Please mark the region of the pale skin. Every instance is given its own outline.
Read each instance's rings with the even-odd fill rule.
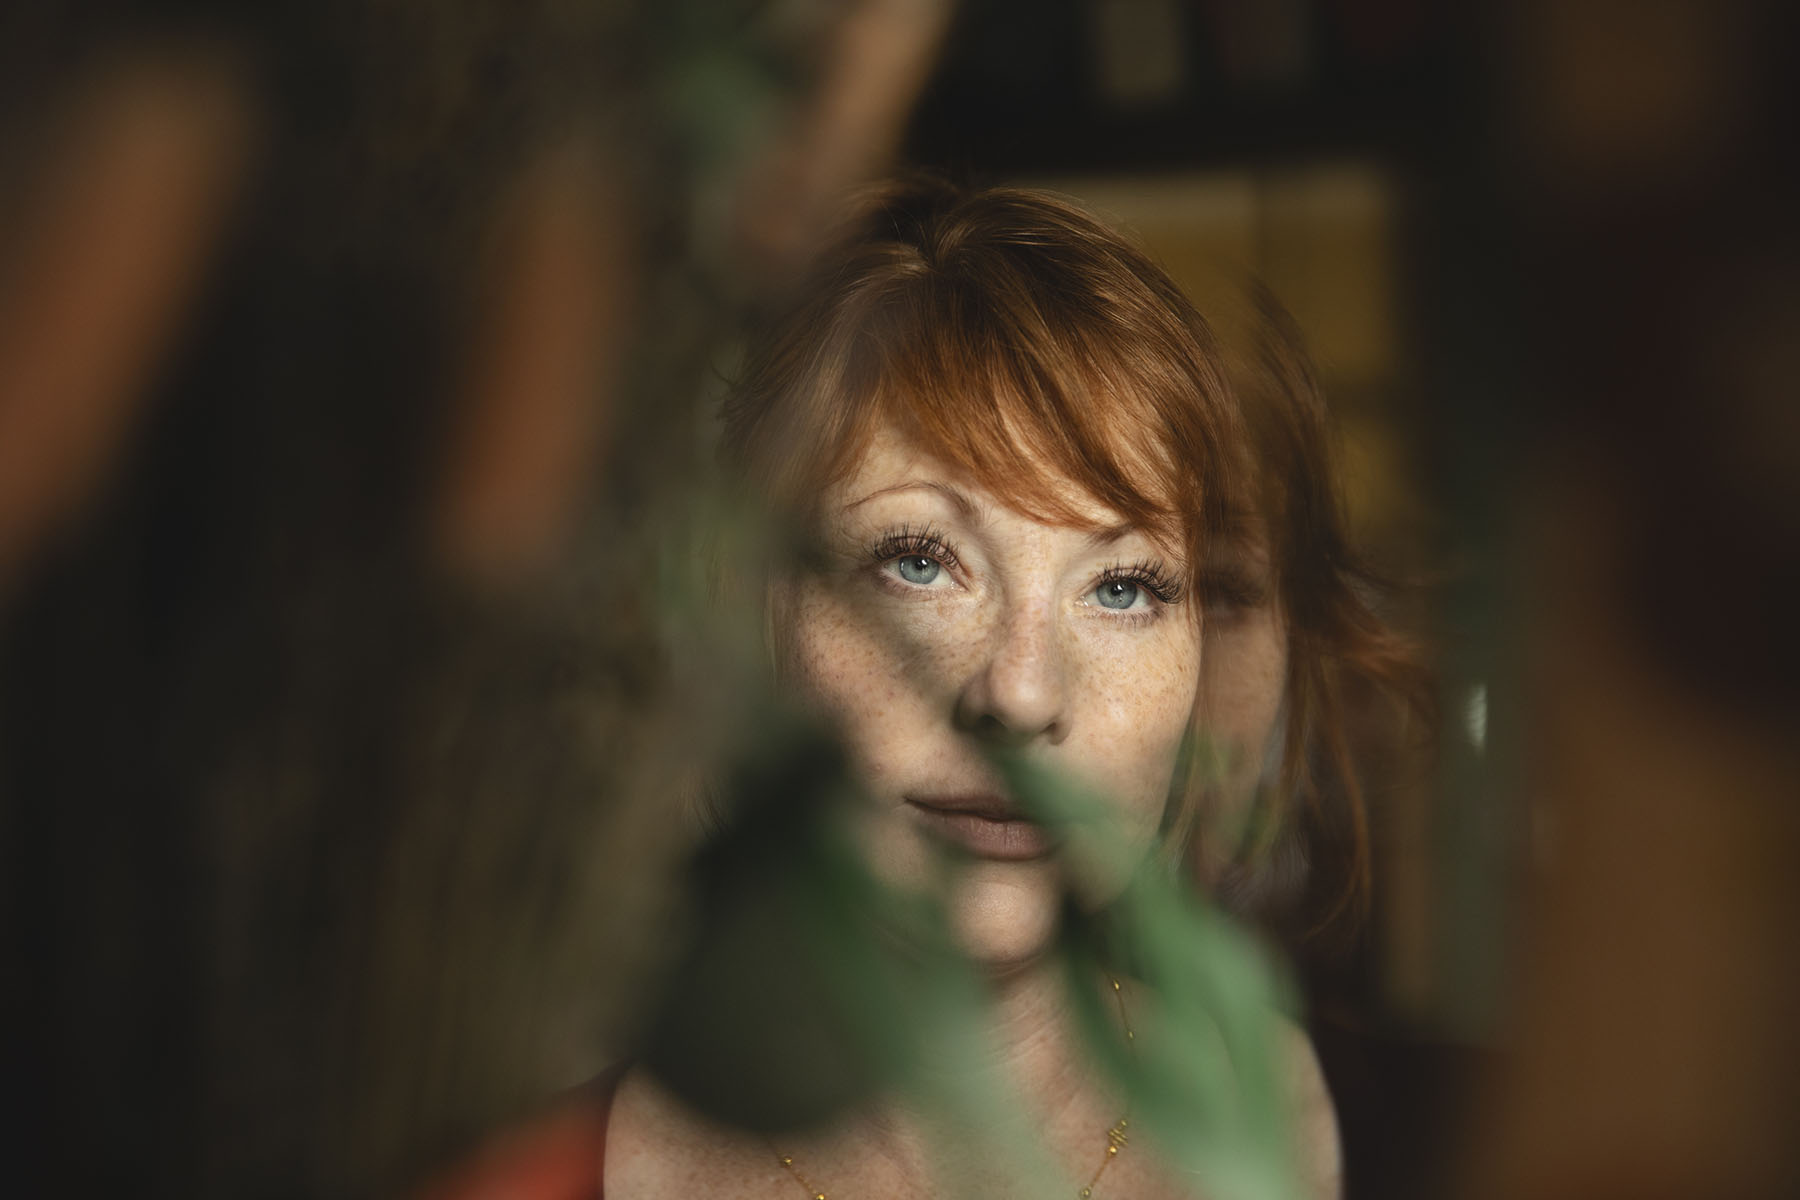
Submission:
[[[985,751],[1002,744],[1091,787],[1108,802],[1123,835],[1145,856],[1150,852],[1201,685],[1201,621],[1179,585],[1189,572],[1170,550],[1070,487],[1065,493],[1084,518],[1080,525],[1050,523],[1016,511],[888,430],[881,430],[853,469],[823,496],[816,561],[775,585],[771,597],[778,656],[785,679],[837,721],[870,805],[863,834],[873,867],[897,887],[943,888],[953,929],[990,979],[986,1063],[1009,1085],[1049,1161],[1041,1166],[1072,1194],[1094,1174],[1123,1099],[1080,1044],[1061,966],[1051,956],[1067,881],[1057,853],[976,852],[946,884],[934,841],[945,836],[934,806],[1004,792]],[[1038,1196],[1042,1191],[906,1104],[886,1099],[847,1116],[826,1132],[783,1139],[781,1146],[816,1188],[831,1197]],[[621,1085],[609,1128],[604,1183],[608,1197],[792,1197],[802,1192],[764,1139],[708,1123],[638,1071]],[[1173,1199],[1207,1194],[1137,1148],[1110,1161],[1094,1195]],[[1320,1161],[1336,1152],[1329,1105],[1303,1037],[1292,1033],[1296,1104],[1306,1123],[1304,1158]],[[1126,982],[1126,1011],[1148,1007]]]

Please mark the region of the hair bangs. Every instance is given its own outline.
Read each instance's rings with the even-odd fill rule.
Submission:
[[[1193,422],[1192,380],[1168,381],[1169,397],[1141,369],[1125,362],[1107,341],[1033,302],[1018,303],[1030,289],[998,287],[991,271],[981,287],[941,274],[908,280],[864,325],[839,403],[857,411],[857,428],[832,457],[835,471],[849,465],[878,424],[886,423],[933,457],[955,467],[1008,507],[1042,520],[1078,526],[1096,525],[1093,508],[1101,506],[1190,558],[1201,521],[1201,486],[1192,458],[1183,466],[1171,446],[1211,443],[1210,430],[1180,428]]]
[[[1197,576],[1205,533],[1222,527],[1221,513],[1243,507],[1243,434],[1211,331],[1174,283],[1138,251],[1078,209],[1048,195],[998,189],[972,196],[928,185],[877,194],[794,309],[785,314],[724,406],[724,446],[763,497],[803,520],[825,489],[854,467],[878,427],[889,426],[1009,507],[1042,520],[1082,527],[1115,521],[1136,527],[1184,558],[1190,583]]]

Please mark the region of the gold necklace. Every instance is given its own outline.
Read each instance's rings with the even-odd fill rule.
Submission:
[[[1128,1142],[1128,1112],[1106,1131],[1107,1144],[1105,1154],[1087,1184],[1076,1193],[1079,1200],[1087,1200],[1092,1196],[1093,1190],[1108,1167]],[[794,1162],[793,1157],[776,1150],[771,1141],[770,1148],[774,1152],[778,1165],[788,1172],[811,1200],[828,1200],[827,1194],[805,1178]],[[1115,978],[1110,978],[1127,1042],[1135,1053],[1134,1036],[1124,1004],[1120,982]]]

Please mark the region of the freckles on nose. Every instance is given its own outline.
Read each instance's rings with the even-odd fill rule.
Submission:
[[[1068,656],[1055,620],[1055,613],[1034,609],[1010,614],[990,632],[959,699],[959,721],[973,728],[997,727],[1017,736],[1048,734],[1058,741],[1068,733]]]

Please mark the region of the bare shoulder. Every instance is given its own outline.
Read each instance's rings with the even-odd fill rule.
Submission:
[[[604,1166],[603,1195],[616,1200],[672,1194],[692,1168],[695,1151],[706,1153],[705,1139],[694,1115],[641,1068],[633,1068],[621,1079],[608,1126]]]
[[[758,1140],[710,1121],[693,1111],[641,1069],[633,1069],[621,1080],[608,1127],[604,1166],[603,1194],[610,1200],[660,1200],[664,1197],[779,1195],[770,1185],[782,1181],[777,1168],[760,1153]]]
[[[1342,1157],[1334,1105],[1310,1039],[1299,1025],[1284,1019],[1279,1023],[1280,1053],[1287,1075],[1288,1093],[1291,1099],[1304,1194],[1314,1200],[1335,1200],[1342,1195]]]

